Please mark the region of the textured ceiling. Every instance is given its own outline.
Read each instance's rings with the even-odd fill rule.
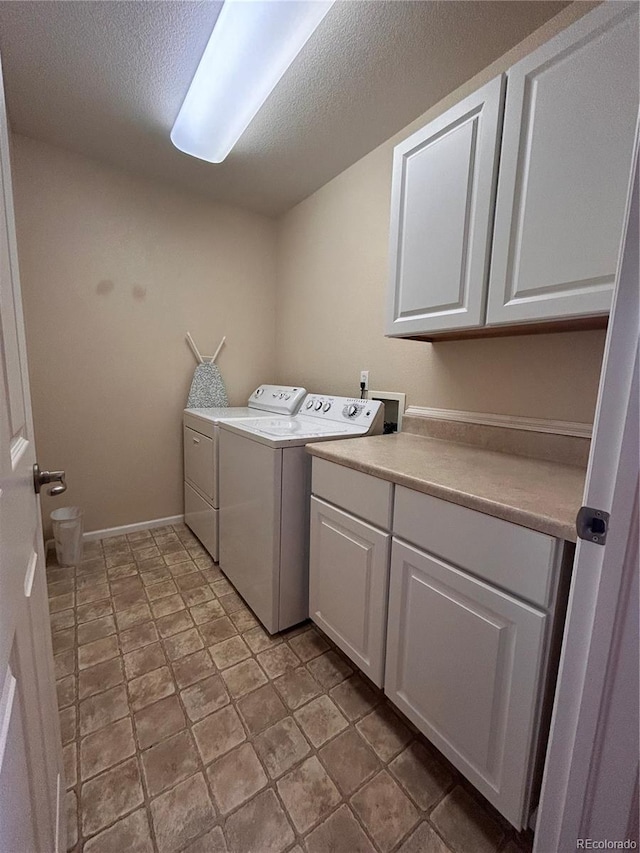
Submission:
[[[0,43],[10,120],[14,130],[145,176],[157,178],[212,198],[275,216],[288,209],[384,141],[562,9],[567,2],[495,2],[338,0],[224,163],[215,165],[189,158],[170,145],[169,133],[222,4],[215,2],[138,2],[34,0],[27,2],[0,2]]]

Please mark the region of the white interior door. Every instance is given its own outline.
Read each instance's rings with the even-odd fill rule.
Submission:
[[[27,371],[24,331],[18,273],[10,171],[8,135],[4,97],[0,76],[0,368],[2,384],[0,407],[0,852],[5,853],[39,853],[66,849],[66,833],[61,817],[65,789],[53,667],[39,499],[34,491],[32,469],[36,460]]]
[[[638,151],[639,131],[637,125],[634,170],[627,207],[627,224],[606,346],[583,504],[612,514],[605,546],[581,538],[578,542],[533,853],[576,850],[579,838],[613,842],[637,841],[638,824],[639,716],[638,629],[638,545],[639,411],[638,364],[640,317],[639,294],[639,204]]]

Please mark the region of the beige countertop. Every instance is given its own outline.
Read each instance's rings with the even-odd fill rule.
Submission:
[[[313,443],[305,447],[310,454],[439,498],[572,542],[576,541],[575,519],[582,502],[585,474],[584,468],[488,450],[475,446],[405,433]]]

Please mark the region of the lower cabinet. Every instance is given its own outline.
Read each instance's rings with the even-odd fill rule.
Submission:
[[[376,685],[382,687],[384,675],[390,535],[363,521],[312,496],[311,501],[310,567],[309,613],[312,619],[356,664]]]
[[[535,746],[548,615],[426,553],[393,538],[389,594],[385,693],[516,828],[526,825],[529,788]]]

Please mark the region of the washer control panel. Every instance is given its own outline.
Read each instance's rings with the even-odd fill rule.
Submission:
[[[308,394],[300,411],[300,415],[317,418],[328,421],[348,422],[358,426],[367,427],[372,424],[384,409],[384,405],[381,401],[313,394]]]
[[[258,387],[250,396],[248,402],[249,407],[277,413],[293,415],[297,412],[306,394],[306,389],[297,387],[269,385],[264,384]]]

